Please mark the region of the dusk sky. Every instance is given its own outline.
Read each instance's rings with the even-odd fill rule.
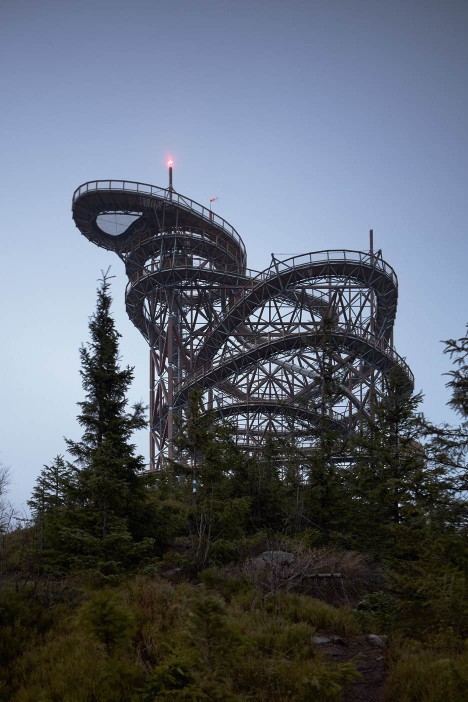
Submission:
[[[167,185],[166,158],[174,157],[174,189],[204,204],[217,195],[216,211],[236,228],[246,243],[249,267],[261,270],[269,265],[271,253],[290,254],[328,249],[369,249],[368,230],[374,228],[375,246],[399,276],[399,302],[395,330],[395,348],[408,361],[425,396],[423,411],[435,422],[456,421],[446,404],[449,397],[443,374],[452,368],[439,340],[463,336],[467,315],[468,57],[468,2],[464,0],[308,0],[197,0],[71,1],[1,0],[0,5],[1,98],[1,153],[0,194],[2,207],[1,346],[0,460],[12,470],[10,499],[19,507],[26,502],[43,464],[65,450],[64,437],[80,439],[76,403],[82,399],[78,348],[88,337],[88,318],[94,310],[99,272],[112,266],[113,312],[120,332],[123,363],[136,367],[131,399],[148,401],[148,348],[125,314],[125,272],[118,257],[91,244],[77,231],[70,213],[74,188],[89,180],[113,178]],[[135,437],[140,451],[147,457],[147,431]]]

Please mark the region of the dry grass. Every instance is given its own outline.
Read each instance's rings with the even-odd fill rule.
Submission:
[[[389,702],[455,702],[465,702],[468,698],[468,651],[458,654],[440,653],[412,645],[407,644],[399,647],[391,659],[384,699]]]
[[[33,702],[67,700],[71,702],[103,702],[165,700],[257,700],[261,702],[298,702],[313,699],[319,702],[338,702],[357,675],[354,666],[348,663],[337,664],[324,659],[311,640],[316,629],[321,628],[344,634],[354,632],[356,626],[351,613],[300,594],[281,592],[261,598],[248,583],[245,589],[239,581],[228,603],[220,595],[201,586],[182,584],[174,586],[161,579],[140,576],[131,579],[114,589],[89,593],[91,598],[55,625],[40,642],[19,659],[13,672],[16,680],[15,689],[8,698],[16,702]],[[105,646],[104,633],[113,631],[122,619],[133,622],[110,646]],[[108,597],[111,607],[100,607]],[[83,614],[94,614],[88,618],[83,626]]]
[[[281,591],[290,592],[298,592],[336,604],[354,604],[366,593],[374,589],[381,584],[381,579],[374,569],[369,566],[368,559],[362,554],[352,551],[345,551],[334,548],[316,548],[294,547],[294,562],[283,565],[274,560],[260,564],[253,558],[248,559],[239,569],[239,573],[254,585],[257,590],[265,594]]]

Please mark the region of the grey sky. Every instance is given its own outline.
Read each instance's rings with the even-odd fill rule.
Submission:
[[[177,190],[203,203],[217,195],[216,210],[236,227],[246,243],[250,267],[266,268],[271,253],[299,253],[329,248],[368,249],[368,229],[374,227],[376,245],[399,276],[400,294],[395,334],[396,348],[408,360],[426,397],[423,408],[434,421],[451,420],[442,374],[451,367],[438,340],[462,335],[467,317],[467,134],[468,2],[364,0],[273,1],[219,0],[35,2],[3,0],[0,4],[1,169],[2,241],[0,383],[2,388],[0,459],[12,468],[12,499],[19,504],[27,499],[41,466],[65,448],[62,437],[79,438],[76,402],[82,399],[77,348],[87,339],[87,319],[94,309],[96,279],[112,263],[114,312],[121,333],[123,361],[136,367],[132,399],[147,399],[148,369],[146,344],[124,315],[124,269],[117,257],[90,244],[73,225],[70,209],[73,190],[84,181],[102,178],[122,178],[166,185],[165,159],[170,153],[175,160],[174,183]],[[144,432],[137,440],[146,455],[148,438]]]

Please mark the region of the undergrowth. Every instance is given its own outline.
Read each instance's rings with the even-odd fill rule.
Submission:
[[[39,622],[36,639],[30,648],[12,662],[9,675],[2,678],[2,698],[22,702],[65,700],[76,702],[113,702],[119,700],[258,700],[266,702],[296,700],[339,701],[358,675],[352,663],[337,664],[324,659],[313,643],[312,638],[317,629],[327,629],[342,633],[356,633],[358,626],[349,610],[339,609],[305,596],[291,593],[278,593],[272,596],[255,595],[250,584],[230,581],[234,592],[227,596],[210,582],[210,573],[205,576],[206,584],[172,584],[160,578],[140,575],[129,578],[115,587],[90,591],[78,605],[58,611],[43,631]]]
[[[468,650],[454,651],[440,651],[423,647],[419,643],[406,641],[395,647],[391,657],[385,693],[386,702],[441,702],[463,702],[467,699],[468,689]]]

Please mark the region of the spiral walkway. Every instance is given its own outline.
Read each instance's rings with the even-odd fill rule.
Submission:
[[[173,457],[177,423],[184,415],[191,390],[199,388],[206,409],[212,409],[235,423],[238,442],[251,450],[261,446],[268,434],[294,438],[305,448],[314,444],[319,426],[348,434],[369,419],[372,399],[382,393],[385,378],[395,365],[403,370],[409,392],[414,384],[411,370],[393,348],[392,333],[397,307],[398,288],[395,271],[380,257],[370,252],[335,250],[314,252],[281,260],[272,255],[270,265],[262,272],[247,269],[246,249],[240,236],[230,224],[206,207],[172,190],[135,182],[110,180],[86,182],[73,193],[73,219],[82,234],[95,244],[117,253],[125,264],[129,280],[126,293],[126,306],[129,317],[150,344],[150,462],[155,468],[167,457]]]

